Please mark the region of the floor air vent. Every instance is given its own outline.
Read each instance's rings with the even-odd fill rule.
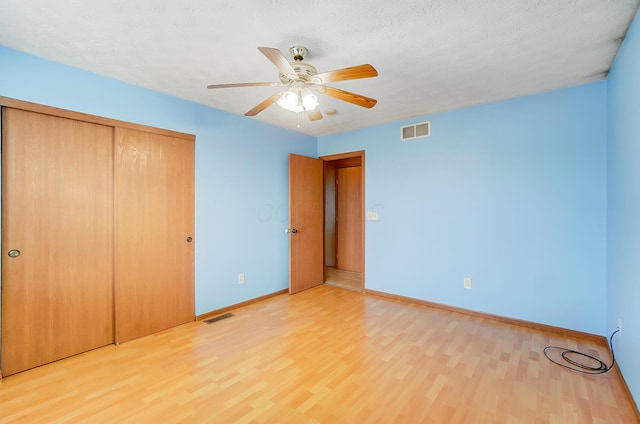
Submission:
[[[422,138],[427,137],[431,135],[431,125],[430,121],[425,122],[404,126],[401,127],[401,140],[405,141],[418,138]]]
[[[215,322],[229,318],[235,316],[233,313],[227,313],[220,315],[203,321],[207,324],[211,324]]]

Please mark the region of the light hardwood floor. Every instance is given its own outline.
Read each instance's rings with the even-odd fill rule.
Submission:
[[[332,286],[361,292],[363,291],[361,277],[361,273],[357,272],[342,270],[331,267],[326,267],[325,276],[325,284],[332,285]]]
[[[634,410],[615,372],[593,377],[577,374],[551,364],[541,352],[546,345],[564,345],[609,360],[609,355],[597,343],[465,315],[323,285],[295,295],[281,295],[232,311],[236,316],[210,324],[194,322],[116,346],[102,348],[5,378],[0,386],[0,422],[49,423],[85,422],[103,423],[433,423],[637,423]]]

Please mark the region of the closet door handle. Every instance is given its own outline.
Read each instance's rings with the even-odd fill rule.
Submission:
[[[191,243],[193,239],[191,238],[193,237],[187,237],[186,241],[190,243]]]
[[[294,234],[298,232],[298,230],[294,228],[293,229],[287,228],[286,230],[285,228],[285,232],[290,234]]]
[[[11,249],[13,250],[9,250],[8,255],[8,256],[12,258],[16,258],[20,256],[21,253],[20,250],[16,249]]]

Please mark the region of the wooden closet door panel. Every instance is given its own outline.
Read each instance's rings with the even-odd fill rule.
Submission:
[[[194,320],[194,241],[186,241],[194,235],[194,142],[178,138],[128,129],[116,128],[115,190],[115,292],[116,342],[123,342]]]
[[[336,240],[337,262],[336,268],[356,272],[362,272],[361,268],[362,260],[362,222],[363,218],[361,210],[362,167],[350,167],[348,168],[340,168],[336,171],[338,180],[336,202],[337,209]]]
[[[109,127],[15,109],[3,108],[2,233],[2,373],[8,375],[113,342],[113,178],[112,169],[113,129]],[[20,250],[20,256],[11,258],[7,254],[10,249]]]

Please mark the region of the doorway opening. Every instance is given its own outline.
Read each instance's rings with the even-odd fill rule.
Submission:
[[[364,151],[353,152],[322,157],[324,169],[325,225],[325,284],[331,285],[364,293]]]

